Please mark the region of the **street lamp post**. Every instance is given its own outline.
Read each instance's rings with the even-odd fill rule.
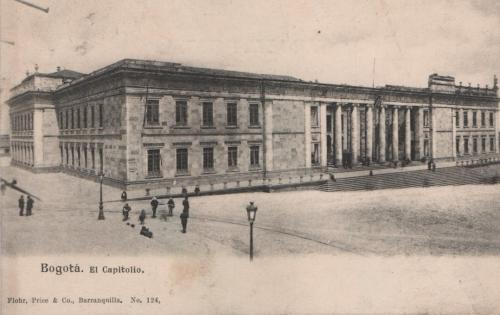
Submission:
[[[246,208],[248,219],[248,220],[250,224],[250,261],[254,260],[253,259],[253,224],[255,220],[256,214],[258,208],[253,204],[255,203],[251,201],[247,207]]]
[[[103,220],[105,219],[103,209],[102,191],[102,185],[104,177],[104,175],[102,171],[101,172],[99,175],[100,183],[100,194],[99,209],[98,220]]]

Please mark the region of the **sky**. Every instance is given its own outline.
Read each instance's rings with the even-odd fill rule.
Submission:
[[[15,44],[0,43],[0,72],[3,91],[23,79],[26,71],[33,72],[36,63],[40,72],[54,72],[57,66],[87,73],[124,58],[150,59],[183,63],[187,65],[293,76],[306,80],[316,80],[326,83],[342,83],[367,86],[391,84],[426,87],[429,74],[436,73],[455,76],[458,82],[492,86],[493,74],[500,74],[500,1],[437,1],[399,0],[346,1],[256,0],[252,1],[220,0],[191,1],[159,0],[27,0],[40,6],[49,8],[48,14],[11,0],[0,0],[1,39]]]

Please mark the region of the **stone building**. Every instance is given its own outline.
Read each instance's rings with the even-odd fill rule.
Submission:
[[[107,183],[126,188],[153,187],[171,187],[175,189],[183,186],[204,185],[209,189],[264,183],[269,180],[319,174],[329,166],[340,166],[347,161],[355,165],[368,162],[381,164],[397,160],[425,161],[430,158],[449,161],[498,154],[500,136],[496,121],[498,114],[498,86],[496,78],[492,87],[475,87],[456,84],[453,77],[430,74],[427,89],[400,86],[368,87],[307,82],[293,77],[257,74],[191,67],[175,63],[125,59],[86,75],[64,69],[50,74],[34,73],[13,89],[9,100],[12,132],[11,147],[13,163],[36,171],[61,171],[83,177],[94,178],[102,171]]]

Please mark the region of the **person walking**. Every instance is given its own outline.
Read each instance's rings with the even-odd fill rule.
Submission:
[[[144,209],[142,209],[139,216],[139,220],[141,225],[145,224],[144,223],[144,221],[146,217],[146,213]]]
[[[20,209],[19,215],[22,216],[24,215],[24,208],[25,204],[24,197],[22,194],[18,201],[19,211]]]
[[[34,203],[34,201],[28,194],[26,205],[26,216],[30,216],[32,215],[32,211]]]
[[[186,233],[188,219],[189,217],[189,204],[188,197],[185,197],[184,201],[183,202],[183,210],[180,216],[182,227],[182,233]]]
[[[121,198],[122,202],[126,202],[127,200],[127,195],[126,191],[123,191],[121,195]]]
[[[156,197],[153,197],[150,204],[151,204],[153,214],[152,218],[156,218],[156,214],[157,208],[159,204],[159,203]]]
[[[125,204],[122,210],[123,217],[123,221],[127,221],[129,218],[129,214],[131,210],[131,207],[127,204],[129,203],[125,203]]]
[[[173,216],[173,210],[175,207],[175,203],[172,197],[170,197],[167,203],[168,205],[169,212],[168,214],[169,216]]]

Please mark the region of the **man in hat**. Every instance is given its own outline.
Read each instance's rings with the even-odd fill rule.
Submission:
[[[182,227],[182,233],[186,233],[187,223],[189,216],[189,204],[188,197],[186,196],[183,202],[183,210],[180,216]]]
[[[142,209],[139,216],[139,220],[141,225],[145,224],[144,223],[144,221],[146,217],[146,213],[144,209]]]
[[[19,215],[22,216],[24,215],[24,206],[25,204],[24,197],[22,194],[18,201],[19,211],[20,209]]]
[[[167,203],[168,204],[169,214],[167,215],[172,216],[173,216],[173,210],[175,207],[175,203],[172,197],[170,197]]]
[[[152,218],[156,218],[156,211],[159,204],[159,203],[156,197],[153,197],[151,201],[151,205],[153,214]]]
[[[34,203],[34,201],[28,194],[26,205],[26,216],[30,216],[32,215],[32,211]]]
[[[123,217],[123,221],[127,221],[129,218],[129,214],[131,210],[131,207],[127,204],[129,203],[125,203],[125,204],[122,210]]]

